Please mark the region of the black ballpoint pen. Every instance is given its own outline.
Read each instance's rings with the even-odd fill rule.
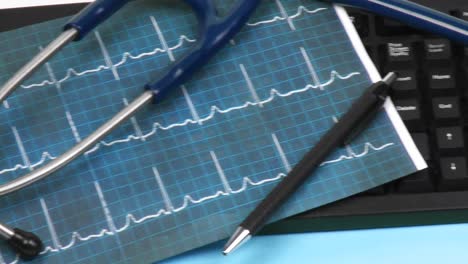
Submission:
[[[398,76],[392,72],[387,75],[383,80],[376,83],[369,87],[353,104],[347,112],[320,140],[299,162],[290,172],[268,195],[249,215],[239,226],[224,247],[223,254],[227,255],[246,241],[262,227],[269,217],[296,189],[300,187],[303,183],[333,150],[342,145],[347,144],[364,129],[377,114],[384,103],[389,93],[391,85]]]

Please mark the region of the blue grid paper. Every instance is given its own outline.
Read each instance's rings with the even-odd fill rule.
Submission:
[[[333,9],[327,4],[307,0],[264,1],[244,30],[184,87],[175,90],[165,102],[147,107],[88,153],[49,178],[1,199],[0,220],[10,225],[33,231],[42,237],[47,248],[34,263],[150,263],[225,238],[301,157],[340,116],[371,82]],[[91,132],[143,91],[142,86],[171,63],[170,57],[179,58],[195,40],[196,19],[188,7],[168,1],[148,1],[133,2],[83,41],[69,46],[23,85],[0,110],[0,182],[5,182],[36,168],[62,153]],[[382,112],[369,129],[350,146],[337,150],[318,171],[275,216],[277,220],[354,194],[408,174],[416,170],[386,114]],[[0,83],[5,82],[9,76],[54,38],[66,20],[61,19],[0,34]],[[15,257],[5,245],[0,244],[0,263],[16,262]],[[218,1],[224,11],[233,1]]]

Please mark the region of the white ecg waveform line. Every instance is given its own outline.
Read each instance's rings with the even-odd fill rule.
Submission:
[[[275,2],[279,9],[282,16],[287,22],[291,30],[295,31],[296,29],[296,28],[291,18],[287,13],[287,12],[282,4],[280,0],[276,0]]]
[[[142,136],[146,139],[155,134],[159,130],[169,130],[174,128],[187,126],[191,124],[195,125],[196,124],[205,123],[214,118],[218,114],[226,114],[230,112],[248,108],[248,107],[265,105],[271,103],[278,97],[285,98],[297,94],[303,93],[310,90],[328,86],[334,83],[337,79],[346,80],[361,74],[358,72],[354,72],[343,76],[333,70],[330,75],[330,80],[317,86],[312,84],[309,84],[302,88],[282,93],[275,89],[271,89],[269,97],[263,100],[259,100],[258,102],[246,101],[244,104],[224,109],[222,109],[217,106],[211,106],[210,113],[204,117],[198,120],[192,119],[187,119],[179,123],[175,123],[165,126],[157,122],[153,124],[153,127],[151,131]],[[132,134],[126,138],[113,141],[110,142],[102,141],[85,153],[89,154],[95,152],[102,146],[108,147],[116,144],[129,142],[133,140],[139,140],[138,136]]]
[[[0,175],[6,173],[15,171],[21,169],[29,169],[29,167],[33,168],[37,167],[41,165],[48,160],[52,160],[56,158],[56,157],[47,152],[43,152],[41,159],[36,163],[30,165],[32,166],[29,166],[25,164],[16,164],[14,167],[6,169],[0,170]]]
[[[192,114],[193,119],[200,125],[202,125],[202,122],[200,121],[200,117],[188,92],[184,84],[181,87],[184,97],[186,100],[187,105],[188,105],[190,110]]]
[[[232,189],[226,176],[214,151],[210,151],[210,154],[215,165],[216,169],[224,187],[225,192],[228,193],[232,192]]]
[[[60,248],[61,246],[56,230],[53,224],[52,220],[48,211],[48,208],[43,198],[41,198],[40,201],[41,206],[46,220],[50,235],[55,248]]]
[[[47,71],[49,75],[51,82],[56,85],[57,90],[61,91],[61,85],[57,80],[55,75],[49,62],[46,62],[45,65]],[[43,50],[42,45],[40,48],[41,52]]]
[[[135,116],[132,116],[130,119],[134,129],[137,136],[141,138],[142,141],[147,141],[145,140],[147,139],[143,138],[143,134],[140,126],[139,125],[137,120]],[[125,98],[123,98],[124,105],[127,106],[129,105],[128,100]]]
[[[101,188],[98,182],[96,180],[94,183],[101,205],[102,208],[105,215],[108,226],[110,230],[111,234],[115,234],[116,230],[115,224],[112,218],[112,216],[108,207]]]
[[[96,234],[92,234],[87,236],[83,236],[74,230],[69,243],[63,247],[58,243],[53,243],[59,246],[47,246],[40,254],[45,254],[49,252],[57,252],[69,249],[75,245],[79,241],[87,241],[91,239],[115,235],[124,231],[129,228],[132,224],[139,224],[149,220],[179,212],[185,209],[191,204],[198,204],[223,196],[230,196],[234,194],[238,194],[246,191],[249,186],[259,186],[271,182],[276,181],[286,176],[286,173],[280,173],[273,177],[264,179],[259,181],[254,181],[247,177],[243,177],[241,187],[237,189],[233,189],[229,184],[225,175],[221,176],[218,171],[222,169],[214,152],[210,152],[225,190],[218,191],[211,195],[197,199],[188,194],[184,196],[182,204],[178,207],[174,207],[170,200],[169,196],[160,177],[159,173],[153,166],[153,171],[157,183],[162,193],[164,203],[166,208],[158,210],[155,214],[152,214],[139,218],[130,213],[126,215],[125,224],[118,229],[114,224],[112,220],[112,227],[104,228]],[[346,148],[347,155],[343,155],[336,159],[323,162],[321,166],[328,164],[356,158],[360,158],[370,153],[370,150],[379,151],[394,145],[394,143],[389,143],[376,147],[368,142],[364,144],[364,150],[360,153],[355,153],[351,147]],[[96,189],[99,194],[99,200],[104,199],[102,192],[96,181]],[[110,212],[106,213],[106,217]]]
[[[288,174],[291,170],[292,169],[290,164],[280,143],[276,135],[276,134],[273,133],[272,136],[273,141],[276,148],[284,166],[287,173],[288,171]]]
[[[172,51],[171,51],[162,31],[159,26],[154,16],[150,16],[150,19],[157,34],[161,44],[163,48],[163,50],[165,50],[171,62],[175,62],[175,58]]]
[[[347,75],[341,75],[335,71],[330,72],[330,79],[327,81],[318,85],[309,84],[302,88],[282,93],[275,89],[271,89],[269,98],[256,102],[246,101],[244,104],[224,109],[222,109],[217,106],[212,106],[209,114],[202,118],[187,119],[179,123],[175,123],[165,126],[157,122],[154,123],[151,130],[145,134],[139,135],[139,133],[129,135],[125,138],[115,140],[110,142],[102,141],[86,152],[85,154],[88,155],[98,150],[103,146],[108,147],[112,146],[116,144],[125,143],[135,140],[144,140],[156,134],[158,130],[166,131],[174,128],[197,124],[201,125],[214,118],[218,113],[220,115],[252,107],[269,104],[274,101],[276,97],[286,98],[293,95],[303,93],[315,89],[321,89],[334,83],[337,79],[346,80],[361,74],[358,72],[354,72]],[[42,156],[41,160],[30,166],[34,168],[41,165],[48,160],[52,160],[56,158],[47,152],[44,152]],[[11,168],[0,170],[0,175],[9,172],[16,171],[16,170],[29,168],[29,166],[21,164],[18,164]]]
[[[312,14],[318,13],[318,12],[327,10],[327,8],[318,8],[314,10],[309,10],[305,7],[303,6],[299,6],[297,10],[296,14],[295,14],[291,16],[283,16],[285,15],[280,16],[276,16],[273,18],[269,20],[261,21],[253,23],[247,23],[248,26],[258,26],[264,24],[268,24],[280,21],[289,20],[293,20],[301,16],[305,13]]]
[[[192,43],[197,41],[195,39],[191,39],[185,35],[181,35],[178,42],[175,46],[169,47],[166,41],[162,44],[163,48],[157,47],[153,51],[142,53],[137,55],[133,55],[129,52],[123,53],[122,58],[118,63],[113,64],[108,61],[109,57],[105,56],[106,62],[107,65],[101,65],[94,69],[91,69],[79,72],[72,68],[68,69],[66,74],[62,79],[54,81],[52,80],[45,80],[39,83],[25,85],[21,85],[21,88],[28,89],[50,85],[55,85],[55,83],[62,83],[68,80],[74,76],[79,77],[87,74],[96,73],[105,70],[112,70],[115,77],[118,78],[117,68],[125,64],[130,59],[135,60],[161,53],[167,53],[172,61],[173,56],[169,55],[175,50],[184,46],[185,42]],[[305,13],[312,14],[327,10],[327,8],[318,8],[314,10],[309,10],[304,6],[299,6],[295,15],[289,16],[276,16],[272,19],[253,23],[247,23],[247,25],[253,27],[261,25],[273,23],[286,20],[291,21],[301,16]],[[151,23],[157,32],[159,38],[165,40],[156,24]],[[99,43],[103,45],[102,40],[98,34],[95,35]]]
[[[344,160],[348,160],[356,158],[360,158],[368,154],[371,148],[372,149],[376,151],[382,150],[388,147],[395,145],[394,143],[388,143],[383,145],[379,147],[375,147],[371,144],[366,142],[363,152],[362,152],[358,154],[354,152],[350,146],[346,146],[346,148],[348,155],[342,155],[339,157],[335,159],[323,162],[321,165],[324,165],[339,162]]]
[[[321,84],[321,82],[318,76],[317,72],[314,67],[309,56],[306,51],[304,47],[300,47],[301,53],[305,61],[310,74],[311,74],[312,80],[316,86],[320,88],[320,90],[324,90],[324,88]]]
[[[166,206],[166,211],[169,211],[174,210],[174,206],[173,206],[167,191],[160,176],[159,172],[156,167],[153,167],[153,173],[157,182],[158,187],[159,186],[164,202]]]
[[[117,68],[112,62],[111,58],[107,49],[98,31],[95,31],[95,36],[98,42],[106,64],[108,69],[112,69],[111,70],[114,76],[115,80],[119,81],[120,79],[119,72],[118,74]]]
[[[114,68],[117,68],[125,64],[130,59],[135,60],[150,56],[155,55],[159,53],[166,53],[167,51],[161,48],[156,48],[152,51],[143,53],[137,55],[133,55],[129,52],[123,53],[122,58],[118,63],[114,64]],[[74,76],[80,77],[81,76],[93,73],[96,73],[104,70],[108,70],[111,68],[105,65],[101,65],[96,68],[79,72],[72,68],[68,69],[66,75],[61,79],[56,81],[59,83],[62,83],[68,80]],[[197,41],[184,35],[179,37],[179,42],[174,46],[168,49],[172,51],[182,47],[185,42],[192,43]],[[39,83],[27,85],[21,85],[21,87],[25,89],[29,89],[37,87],[41,87],[49,85],[54,85],[55,83],[50,80],[45,80]]]
[[[72,116],[69,111],[66,111],[66,116],[70,127],[72,131],[72,133],[74,137],[76,142],[81,142],[81,138],[77,128],[72,117]]]
[[[248,88],[252,96],[255,101],[255,103],[259,105],[259,107],[263,107],[263,105],[258,95],[251,79],[244,65],[242,64],[239,65],[243,76],[246,82]]]
[[[31,171],[34,169],[31,167],[31,163],[23,144],[23,142],[16,128],[13,125],[12,130],[16,141],[22,158],[24,163],[24,166],[30,170]]]

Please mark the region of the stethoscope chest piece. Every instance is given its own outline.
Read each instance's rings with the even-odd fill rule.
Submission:
[[[28,260],[32,259],[40,254],[44,247],[42,242],[39,237],[32,233],[16,228],[12,229],[4,225],[0,224],[0,235],[15,251],[21,259]]]

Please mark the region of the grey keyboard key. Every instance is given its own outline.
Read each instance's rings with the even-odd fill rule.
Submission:
[[[414,53],[412,45],[410,42],[398,41],[394,41],[396,42],[390,42],[386,44],[386,51],[387,61],[390,62],[409,62],[414,60]]]
[[[458,17],[466,21],[468,21],[468,8],[466,9],[463,10],[463,9],[458,10],[455,12],[457,17]]]
[[[468,185],[468,179],[466,159],[465,157],[444,157],[440,159],[440,169],[441,173],[440,184],[442,190],[460,190],[466,188]]]
[[[433,69],[429,71],[429,85],[431,89],[451,89],[455,88],[455,79],[454,74],[452,69],[444,68],[440,69]]]
[[[398,73],[398,77],[397,79],[394,83],[392,87],[393,91],[416,91],[417,89],[417,81],[416,74],[414,70],[390,70]]]
[[[445,39],[429,39],[424,41],[424,44],[425,56],[427,60],[450,60],[452,57],[452,52],[451,45],[449,41]]]
[[[434,115],[437,119],[452,118],[456,118],[460,117],[459,100],[457,97],[439,97],[433,99],[433,111]]]
[[[438,147],[442,149],[450,149],[463,148],[464,146],[463,134],[462,129],[461,127],[442,127],[436,129],[436,132]]]
[[[421,119],[421,113],[420,106],[419,102],[415,99],[412,99],[408,100],[395,100],[395,105],[397,110],[401,117],[404,121],[416,121]]]
[[[442,178],[446,180],[468,179],[466,164],[466,158],[464,157],[444,157],[446,158],[441,158],[440,163],[442,175]]]

